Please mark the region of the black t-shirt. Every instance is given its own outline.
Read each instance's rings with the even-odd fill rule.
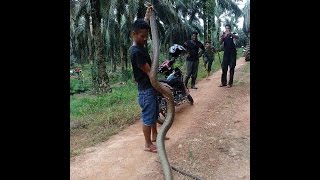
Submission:
[[[224,45],[224,50],[227,51],[236,50],[236,48],[233,40],[235,39],[230,35],[229,35],[223,39]]]
[[[203,44],[199,41],[192,42],[194,41],[190,40],[189,40],[184,43],[184,47],[186,48],[189,53],[189,56],[187,58],[188,61],[192,61],[197,60],[199,59],[198,55],[199,57],[198,51],[199,53],[199,49],[200,47],[203,51],[205,50]]]
[[[151,59],[145,47],[134,45],[130,47],[130,55],[132,67],[135,80],[138,84],[138,89],[141,90],[147,89],[152,87],[150,80],[147,74],[142,71],[142,70],[138,67],[147,63],[151,66]]]

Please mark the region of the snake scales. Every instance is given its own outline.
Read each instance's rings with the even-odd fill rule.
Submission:
[[[171,90],[160,83],[157,78],[157,75],[159,63],[159,40],[155,17],[154,12],[152,12],[150,19],[150,23],[152,38],[153,51],[153,55],[150,75],[150,79],[152,86],[166,98],[167,104],[167,109],[166,118],[164,122],[159,131],[156,142],[157,142],[157,147],[159,156],[163,171],[165,179],[166,180],[173,180],[171,167],[168,160],[165,148],[164,139],[173,122],[174,118],[174,112],[175,110],[173,96]]]

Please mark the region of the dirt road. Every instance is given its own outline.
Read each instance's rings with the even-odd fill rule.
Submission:
[[[205,179],[224,180],[228,180],[249,179],[250,141],[250,75],[248,64],[242,58],[237,61],[235,75],[234,86],[230,89],[217,87],[220,83],[221,70],[210,76],[210,80],[202,80],[197,85],[199,89],[190,91],[193,97],[195,102],[193,106],[186,104],[176,108],[176,113],[174,122],[167,135],[171,139],[166,142],[166,147],[170,163],[174,166]],[[113,179],[122,180],[163,179],[161,165],[155,161],[159,159],[157,154],[143,151],[144,145],[144,139],[141,128],[141,120],[118,134],[113,136],[107,141],[92,147],[86,149],[84,153],[76,157],[71,161],[70,174],[72,180],[89,179],[96,180],[94,179],[104,180]],[[174,171],[174,179],[191,179]]]

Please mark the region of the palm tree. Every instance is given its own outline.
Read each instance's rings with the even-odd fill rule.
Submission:
[[[208,40],[207,34],[208,32],[208,11],[207,13],[208,9],[207,11],[208,7],[207,9],[208,4],[207,0],[203,0],[203,9],[202,7],[203,11],[203,15],[202,17],[204,25],[204,40]]]
[[[247,0],[247,1],[243,10],[244,14],[243,31],[247,36],[248,37],[248,41],[247,41],[245,57],[246,61],[250,61],[250,0]]]
[[[155,0],[153,3],[155,10],[157,14],[156,19],[158,27],[159,34],[161,45],[162,43],[161,50],[163,51],[167,51],[168,46],[176,43],[181,44],[185,42],[190,36],[192,31],[196,30],[200,33],[204,32],[200,24],[200,20],[199,18],[201,15],[202,4],[200,0],[196,1],[179,0],[177,1],[163,1]]]
[[[247,1],[243,9],[243,14],[244,18],[243,25],[243,30],[246,35],[248,35],[250,32],[250,0],[247,0]]]
[[[207,0],[203,1],[203,14],[202,18],[204,23],[204,40],[208,40],[212,41],[212,32],[214,32],[216,28],[214,18],[215,20],[215,10],[216,4],[215,0]]]
[[[122,72],[128,69],[128,50],[131,44],[131,26],[135,18],[143,18],[145,11],[144,1],[140,0],[70,0],[70,57],[75,57],[76,61],[81,64],[85,64],[89,62],[92,64],[92,76],[93,84],[97,92],[104,92],[110,89],[109,84],[109,79],[106,67],[111,67],[109,71],[113,72],[117,70],[117,66],[120,67]],[[204,40],[216,41],[219,36],[221,23],[221,18],[225,16],[233,16],[233,22],[241,15],[241,11],[233,0],[154,0],[152,2],[156,12],[156,21],[159,33],[161,51],[166,53],[168,46],[175,43],[180,44],[189,39],[192,31],[197,31]],[[204,22],[204,28],[200,24],[201,18]]]
[[[84,14],[85,18],[85,20],[86,26],[85,24],[87,37],[88,38],[87,42],[88,54],[89,52],[88,58],[90,63],[92,64],[94,58],[93,49],[94,49],[93,44],[91,29],[92,29],[91,26],[90,16],[89,11],[86,11],[85,16]]]
[[[209,13],[208,12],[208,17],[207,17],[208,19],[207,24],[208,22],[207,38],[205,39],[212,41],[213,41],[213,36],[212,36],[213,34],[212,33],[216,30],[215,19],[215,10],[216,4],[215,0],[209,0],[207,4],[208,11]]]
[[[133,20],[135,16],[133,15],[137,14],[139,6],[138,5],[137,0],[128,0],[126,5],[124,5],[125,9],[124,9],[122,18],[121,23],[121,31],[120,31],[122,35],[121,38],[122,42],[123,42],[121,47],[122,51],[119,53],[123,54],[121,55],[124,59],[125,65],[125,69],[128,70],[128,61],[128,53],[129,47],[130,47],[132,42],[131,37],[131,28]]]
[[[220,29],[222,22],[222,18],[233,16],[236,21],[242,14],[242,12],[241,10],[236,3],[236,2],[240,0],[216,0],[214,5],[213,7],[215,15],[213,16],[217,18],[217,22],[216,22],[214,30],[212,39],[215,44],[219,44],[219,40],[221,31]]]
[[[88,50],[86,44],[87,46],[88,36],[86,32],[85,33],[86,27],[85,20],[83,19],[83,15],[86,11],[85,5],[85,1],[79,1],[71,0],[70,3],[71,8],[70,11],[71,16],[70,17],[70,36],[71,44],[70,44],[72,52],[70,53],[75,57],[76,57],[78,63],[82,64],[87,63],[88,57]]]
[[[92,33],[90,10],[90,1],[88,0],[80,0],[82,1],[71,0],[70,3],[71,7],[70,12],[70,42],[71,40],[70,46],[73,53],[76,58],[79,63],[83,62],[93,64],[94,56],[94,47]],[[92,78],[94,82],[96,82],[95,78],[93,73]],[[80,57],[79,54],[84,54]],[[82,60],[82,59],[82,58],[86,60]]]
[[[93,82],[97,93],[101,93],[111,91],[111,89],[109,85],[109,80],[108,75],[106,71],[106,64],[104,56],[104,45],[102,40],[101,27],[101,18],[102,20],[101,14],[100,7],[101,9],[101,4],[105,5],[106,9],[107,10],[108,10],[110,5],[110,1],[102,1],[105,3],[100,3],[100,0],[90,0],[91,9],[92,25],[93,42],[95,47],[94,52],[94,57],[92,69],[93,78]]]

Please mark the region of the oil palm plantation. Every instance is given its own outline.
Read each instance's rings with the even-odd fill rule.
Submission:
[[[143,18],[146,9],[144,5],[145,1],[141,0],[70,0],[70,56],[79,64],[91,64],[92,72],[92,83],[96,92],[101,93],[110,91],[110,89],[108,73],[114,72],[120,68],[122,72],[129,70],[128,55],[128,50],[132,43],[131,36],[131,25],[136,18]],[[236,20],[242,13],[234,0],[152,0],[156,13],[156,17],[162,52],[166,52],[169,46],[175,43],[180,44],[189,39],[192,31],[198,31],[204,40],[216,41],[220,32],[221,20],[222,16],[232,15]],[[204,23],[204,26],[199,25],[202,19]]]
[[[246,51],[245,56],[246,61],[250,61],[250,0],[247,0],[247,1],[244,8],[243,13],[244,11],[244,17],[243,28],[243,32],[247,35],[248,39],[246,47]]]

